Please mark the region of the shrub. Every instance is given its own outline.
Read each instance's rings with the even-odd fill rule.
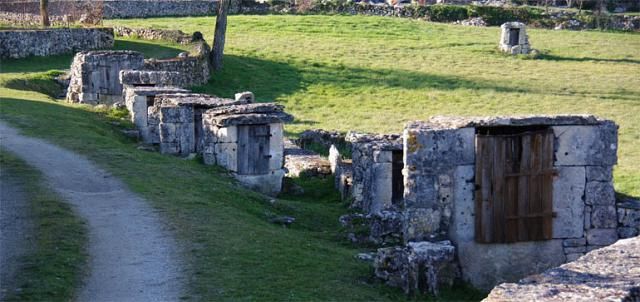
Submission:
[[[447,5],[432,5],[427,7],[426,13],[430,21],[439,22],[455,22],[455,21],[468,19],[469,16],[467,8],[463,6]]]
[[[471,17],[481,17],[486,21],[488,25],[500,25],[506,22],[517,21],[528,23],[534,20],[538,20],[542,19],[543,10],[542,9],[526,7],[504,7],[482,6],[468,6],[468,15]]]

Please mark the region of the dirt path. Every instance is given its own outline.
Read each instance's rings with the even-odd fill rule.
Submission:
[[[34,226],[31,215],[30,206],[25,193],[25,188],[16,175],[12,175],[8,174],[7,170],[0,167],[0,301],[3,301],[5,297],[14,292],[18,285],[14,282],[23,264],[21,258],[27,255],[32,251],[34,246],[33,237]]]
[[[87,223],[89,232],[89,266],[88,275],[78,293],[78,301],[178,301],[183,289],[183,277],[176,244],[170,233],[162,223],[158,214],[140,197],[129,191],[125,185],[83,157],[38,139],[22,136],[14,129],[0,122],[0,145],[22,158],[27,163],[40,170],[49,182]]]

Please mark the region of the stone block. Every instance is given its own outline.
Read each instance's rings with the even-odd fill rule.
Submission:
[[[161,142],[160,145],[160,152],[163,154],[170,154],[174,155],[179,153],[179,147],[178,143],[172,142]]]
[[[238,101],[244,101],[247,103],[254,103],[255,101],[255,97],[253,93],[251,92],[241,92],[235,94],[235,100]]]
[[[584,255],[584,253],[571,253],[566,255],[566,262],[570,262],[574,261],[578,259]]]
[[[586,169],[587,178],[587,182],[596,181],[608,182],[612,181],[612,173],[613,167],[611,166],[587,166]]]
[[[450,287],[457,275],[457,269],[454,262],[455,248],[447,241],[433,243],[431,242],[412,242],[403,248],[399,247],[384,248],[379,249],[374,260],[374,268],[376,276],[381,279],[390,286],[402,288],[405,293],[410,294],[414,294],[418,292],[424,293],[437,294],[440,288],[445,287]]]
[[[586,230],[591,229],[592,225],[591,223],[591,219],[592,207],[587,205],[585,205],[584,218],[584,229]]]
[[[585,203],[591,205],[614,205],[615,201],[615,191],[612,182],[604,182],[592,181],[587,183],[586,187],[585,196]]]
[[[553,182],[553,210],[558,214],[553,220],[553,238],[577,238],[583,236],[584,223],[584,203],[582,199],[585,189],[585,167],[558,167],[558,175]]]
[[[392,151],[385,151],[375,150],[377,151],[373,151],[373,158],[374,162],[379,163],[391,163],[392,161]]]
[[[585,253],[586,251],[586,246],[580,246],[576,247],[564,247],[564,252],[565,254],[578,253]]]
[[[599,249],[606,247],[608,245],[590,245],[588,246],[587,247],[587,252],[589,252]]]
[[[244,186],[250,189],[261,193],[267,195],[271,196],[275,196],[281,192],[282,188],[282,180],[285,174],[284,170],[279,170],[277,171],[273,171],[268,174],[258,175],[234,175],[237,180]]]
[[[385,210],[390,209],[392,205],[392,174],[393,172],[391,163],[376,163],[372,165],[373,181],[371,200],[370,213],[376,213]]]
[[[129,109],[131,118],[131,120],[137,128],[145,128],[148,124],[148,117],[147,96],[133,96],[130,101],[131,108]]]
[[[592,211],[591,217],[591,221],[592,227],[597,228],[615,228],[618,224],[617,217],[616,208],[612,206],[593,206]]]
[[[569,238],[571,239],[567,239],[563,240],[563,247],[574,247],[585,246],[586,244],[586,238]]]
[[[237,172],[237,144],[233,143],[219,143],[214,145],[214,152],[216,156],[216,163],[221,166],[230,171]]]
[[[402,225],[403,217],[401,213],[394,211],[381,211],[381,212],[369,215],[368,214],[370,231],[369,240],[373,243],[377,245],[395,243],[400,243],[402,239]]]
[[[623,208],[617,207],[617,213],[618,221],[621,226],[627,227],[640,228],[640,210],[636,209],[627,208]]]
[[[617,230],[615,229],[593,229],[587,230],[587,241],[590,246],[596,245],[600,246],[604,246],[612,244],[618,240]]]
[[[474,164],[475,158],[475,129],[470,127],[469,128],[438,130],[427,130],[405,129],[404,138],[405,162],[407,166],[415,167],[416,173],[433,174],[439,174],[449,170],[458,165],[469,165]]]
[[[427,208],[437,206],[437,177],[434,175],[422,175],[414,174],[409,176],[405,176],[404,185],[405,183],[404,200],[405,208]]]
[[[457,167],[454,173],[453,184],[453,194],[455,199],[452,210],[453,211],[451,229],[449,233],[451,240],[455,243],[462,241],[470,241],[474,240],[475,234],[475,218],[474,214],[475,210],[474,193],[474,179],[475,167],[471,165],[466,166],[461,166]]]
[[[235,126],[231,126],[227,127],[217,128],[216,132],[215,134],[217,138],[217,142],[222,143],[237,143],[237,127]]]
[[[167,106],[165,107],[160,107],[160,121],[167,123],[185,123],[194,122],[194,114],[193,107],[189,106]]]
[[[638,228],[628,227],[618,227],[617,230],[619,238],[622,239],[634,237],[638,235],[640,230]]]
[[[172,123],[161,123],[159,126],[159,130],[160,142],[163,143],[177,143],[178,139],[177,138],[177,129],[176,124]]]
[[[558,239],[541,241],[521,242],[506,244],[479,244],[474,241],[459,242],[456,246],[463,279],[475,287],[482,290],[489,290],[497,284],[504,282],[515,282],[529,275],[540,273],[547,269],[562,265],[566,260],[562,244],[562,240]]]
[[[269,166],[270,170],[279,170],[283,168],[284,162],[284,132],[282,123],[273,123],[269,125],[270,127],[270,134],[269,149],[270,147],[269,153],[271,157],[269,161]]]
[[[612,123],[605,123],[605,124],[593,126],[552,126],[557,141],[555,157],[556,159],[555,166],[569,166],[590,165],[611,166],[617,163],[617,126]]]
[[[216,165],[216,158],[215,149],[214,145],[204,145],[203,148],[202,152],[203,162],[205,165]]]
[[[440,237],[442,232],[445,231],[440,228],[442,212],[438,210],[429,208],[418,208],[414,209],[408,209],[404,211],[403,233],[405,242],[421,240],[432,240]]]

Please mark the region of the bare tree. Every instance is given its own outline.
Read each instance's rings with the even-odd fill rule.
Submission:
[[[50,25],[50,22],[48,12],[48,0],[40,0],[40,10],[41,22],[42,26],[47,27],[51,26]]]
[[[213,45],[213,49],[210,55],[210,62],[211,66],[214,71],[218,71],[222,69],[223,65],[223,56],[225,43],[225,39],[227,23],[227,15],[230,5],[231,0],[220,0],[219,2],[218,13],[216,19],[215,31]]]

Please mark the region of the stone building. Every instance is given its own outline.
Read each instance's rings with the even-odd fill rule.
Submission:
[[[124,93],[125,101],[125,105],[129,112],[130,119],[139,131],[139,135],[142,141],[147,144],[160,144],[160,139],[158,126],[159,122],[157,118],[155,103],[157,95],[176,94],[178,93],[183,94],[190,92],[187,90],[175,87],[136,86],[125,84]]]
[[[284,148],[283,131],[284,121],[291,120],[290,116],[283,111],[283,106],[270,103],[254,103],[241,105],[220,107],[205,111],[202,116],[204,135],[202,154],[205,164],[217,164],[232,172],[239,181],[250,188],[269,195],[277,195],[282,187],[282,180],[285,174],[284,168]]]
[[[152,120],[157,119],[158,127],[160,153],[186,156],[192,153],[202,153],[202,145],[205,134],[203,127],[203,113],[207,110],[212,108],[245,104],[247,100],[241,99],[242,100],[226,99],[203,94],[183,93],[175,93],[173,94],[157,95],[152,109],[148,110]]]
[[[68,89],[66,98],[68,102],[88,104],[112,104],[116,102],[122,101],[123,86],[120,80],[120,71],[127,69],[142,69],[144,66],[144,57],[142,53],[131,51],[91,51],[87,52],[80,52],[75,55],[71,68],[70,78],[70,84]]]
[[[441,242],[429,248],[448,252],[450,244],[454,248],[461,278],[482,289],[488,289],[501,282],[512,281],[576,259],[588,251],[612,244],[619,238],[637,235],[640,224],[640,213],[632,202],[616,203],[611,171],[617,160],[617,126],[611,121],[580,115],[576,116],[542,116],[467,118],[435,117],[425,122],[414,122],[406,124],[401,148],[394,139],[364,140],[365,144],[353,143],[353,205],[367,215],[371,234],[368,241],[380,243],[380,235],[396,234],[405,242]],[[375,270],[390,284],[398,286],[397,280],[404,280],[403,286],[413,286],[407,279],[412,275],[406,270],[393,273],[393,263],[409,261],[413,252],[407,247],[400,253],[393,253],[387,248],[379,250],[377,262],[388,264]],[[402,166],[402,198],[394,199],[395,184],[394,163]],[[392,159],[402,149],[402,163]]]
[[[501,25],[501,36],[499,46],[500,50],[507,53],[512,54],[527,54],[531,51],[531,47],[529,43],[528,36],[526,32],[526,28],[525,24],[518,22],[508,22]]]

